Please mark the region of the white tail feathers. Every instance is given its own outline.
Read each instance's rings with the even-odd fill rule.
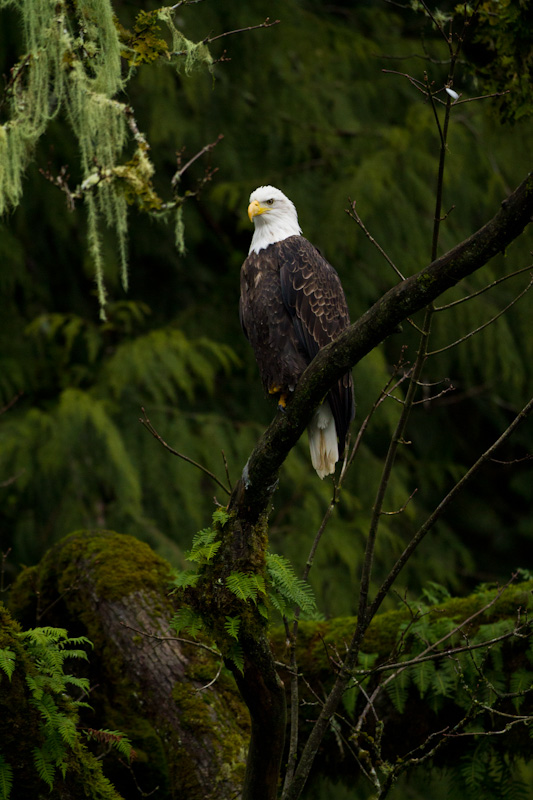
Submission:
[[[336,428],[332,412],[327,401],[317,408],[308,427],[309,442],[312,464],[321,480],[327,475],[334,473],[335,465],[339,458]]]

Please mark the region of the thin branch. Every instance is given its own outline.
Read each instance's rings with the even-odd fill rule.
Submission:
[[[161,445],[171,453],[197,468],[210,478],[224,491],[229,495],[231,494],[231,488],[226,487],[214,474],[205,467],[187,456],[177,451],[165,442],[165,441],[153,426],[146,413],[144,407],[141,408],[144,418],[138,418],[141,423],[152,435],[156,439],[161,443]]]
[[[523,723],[526,721],[531,722],[533,719],[533,715],[522,717],[517,715],[512,721],[508,722],[505,728],[494,731],[472,731],[452,732],[443,734],[447,738],[474,737],[487,736],[485,737],[501,735],[507,733],[510,728],[519,723]],[[494,708],[489,710],[494,711]]]
[[[247,32],[258,29],[267,28],[274,26],[280,23],[280,19],[272,21],[271,22],[268,16],[262,23],[229,31],[213,36],[207,36],[202,40],[202,44],[209,44],[219,39],[232,35],[240,33]]]
[[[467,98],[460,99],[456,100],[453,104],[454,106],[458,106],[462,104],[481,100],[501,97],[511,92],[511,90],[505,90],[500,92],[496,92],[489,94]]]
[[[533,454],[527,454],[526,456],[519,458],[511,460],[503,460],[492,458],[490,462],[507,466],[525,462],[533,459]]]
[[[175,11],[182,6],[197,4],[201,2],[203,2],[203,0],[179,0],[179,2],[178,2],[172,6],[171,7],[171,11]]]
[[[12,399],[7,402],[0,410],[0,416],[7,412],[8,410],[14,406],[23,395],[24,393],[23,391],[19,391],[17,394],[12,397]]]
[[[477,460],[472,466],[453,487],[429,516],[413,537],[383,582],[369,610],[370,618],[375,615],[403,567],[425,536],[433,527],[449,505],[484,464],[491,459],[493,454],[514,432],[533,410],[533,397],[516,416],[507,428],[501,435]]]
[[[492,324],[502,316],[519,300],[527,293],[533,284],[533,277],[524,290],[518,295],[506,306],[497,314],[477,328],[469,332],[469,333],[453,342],[439,349],[428,352],[428,356],[433,356],[451,349],[467,340]]]
[[[200,642],[175,636],[162,636],[146,632],[133,626],[129,625],[122,621],[119,623],[124,627],[137,633],[147,638],[150,638],[162,642],[177,642],[191,645],[200,649],[202,649],[218,657],[222,654],[219,651]]]
[[[224,451],[222,450],[221,452],[225,470],[225,472],[228,484],[230,490],[231,492],[233,488],[229,472],[228,462]]]
[[[533,264],[531,264],[507,275],[501,277],[479,290],[457,300],[451,302],[444,305],[435,307],[436,312],[447,310],[460,304],[468,301],[482,294],[503,282],[533,269]]]
[[[225,137],[220,133],[215,141],[206,145],[200,150],[182,167],[175,173],[171,181],[172,188],[176,186],[176,185],[181,179],[183,175],[190,167],[194,162],[206,153],[212,151],[217,144]]]
[[[223,665],[223,661],[221,661],[218,668],[217,672],[214,678],[202,687],[195,688],[195,693],[201,692],[211,687],[217,681],[220,676],[222,669]]]
[[[346,213],[355,221],[369,240],[378,250],[401,280],[405,280],[404,276],[396,266],[388,255],[370,233],[364,224],[356,209],[356,200],[352,201],[349,199],[351,204],[349,209],[345,209]]]
[[[386,516],[394,516],[403,513],[414,496],[419,489],[415,488],[404,504],[398,509],[394,511],[385,511],[381,510],[379,514]]]

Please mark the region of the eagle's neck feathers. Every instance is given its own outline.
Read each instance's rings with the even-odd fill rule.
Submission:
[[[261,250],[266,248],[270,245],[295,235],[301,235],[301,229],[298,222],[296,211],[294,213],[274,214],[276,213],[262,215],[255,218],[255,229],[250,246],[249,253],[257,253]]]

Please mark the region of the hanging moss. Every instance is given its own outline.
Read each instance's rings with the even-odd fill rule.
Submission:
[[[20,13],[26,53],[14,68],[9,93],[9,119],[0,129],[0,215],[18,205],[22,197],[24,173],[33,156],[36,145],[51,121],[62,112],[67,118],[78,143],[82,181],[75,194],[85,198],[88,218],[88,247],[93,262],[101,316],[105,319],[106,291],[104,281],[105,266],[102,252],[101,231],[103,223],[116,232],[122,281],[125,291],[128,287],[127,220],[128,199],[138,195],[143,211],[161,207],[151,183],[153,169],[147,155],[148,145],[138,130],[129,107],[117,98],[126,86],[121,69],[121,54],[132,66],[164,56],[188,73],[200,63],[211,67],[212,59],[205,44],[190,42],[174,25],[172,7],[146,12],[140,12],[133,33],[129,33],[116,22],[110,0],[82,0],[73,7],[64,0],[54,3],[37,0],[0,0],[0,9],[13,4]],[[138,159],[135,172],[120,165],[121,157],[131,138],[144,141],[143,158]],[[172,40],[171,54],[164,39],[157,35],[159,21],[165,22]],[[179,251],[184,250],[181,213],[179,208],[176,239]]]

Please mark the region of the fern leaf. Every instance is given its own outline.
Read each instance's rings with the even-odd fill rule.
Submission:
[[[199,614],[186,607],[183,607],[178,610],[172,619],[170,624],[175,631],[179,633],[185,630],[188,631],[191,636],[197,635],[204,627],[203,621]]]
[[[267,569],[272,586],[275,592],[282,597],[286,605],[299,606],[303,617],[309,617],[316,614],[316,603],[312,589],[307,583],[296,576],[290,562],[285,558],[277,554],[267,554]],[[275,607],[279,602],[279,598],[271,598]]]
[[[89,728],[84,731],[87,738],[97,741],[115,749],[129,761],[134,760],[137,755],[128,737],[120,731],[105,729],[97,729]]]
[[[63,742],[72,748],[76,743],[78,735],[75,722],[69,717],[61,713],[56,720],[56,727]]]
[[[435,673],[435,663],[432,661],[424,661],[419,664],[415,665],[411,668],[411,673],[412,679],[419,691],[421,697],[424,696],[432,685]]]
[[[33,753],[34,763],[40,778],[52,789],[55,773],[55,767],[52,761],[46,757],[41,748],[34,748]]]
[[[229,520],[230,516],[226,510],[227,509],[219,508],[213,512],[212,519],[214,523],[218,523],[222,526],[226,524]]]
[[[224,627],[227,633],[234,639],[238,640],[239,629],[241,622],[240,618],[236,617],[226,616],[226,622],[224,623]]]
[[[184,570],[182,571],[176,571],[172,584],[175,588],[180,589],[185,588],[191,586],[195,586],[200,576],[199,573],[192,570]]]
[[[215,555],[221,545],[221,540],[216,540],[217,532],[207,527],[196,533],[193,539],[191,550],[185,553],[187,560],[200,563],[208,563]]]
[[[39,699],[33,697],[30,702],[37,708],[44,720],[55,728],[57,726],[58,718],[58,708],[52,696],[47,693],[43,693]]]
[[[387,693],[397,711],[401,714],[404,712],[408,696],[408,687],[410,680],[409,674],[407,669],[405,669],[392,680],[387,683],[386,688]]]
[[[524,693],[530,690],[533,686],[533,674],[530,670],[521,669],[512,674],[510,682],[510,690],[514,693]],[[518,712],[524,700],[524,694],[519,694],[519,696],[513,698],[513,704]]]
[[[9,800],[10,795],[13,783],[13,773],[12,768],[9,763],[5,760],[4,756],[0,753],[0,800]]]
[[[229,650],[227,655],[227,659],[232,661],[238,670],[243,674],[244,670],[244,660],[243,651],[241,645],[236,641]]]
[[[15,666],[15,652],[8,648],[4,648],[0,650],[0,667],[6,675],[10,682]]]
[[[242,601],[251,600],[255,602],[258,592],[265,594],[265,586],[263,578],[253,573],[249,574],[241,572],[234,572],[226,578],[226,587]]]

